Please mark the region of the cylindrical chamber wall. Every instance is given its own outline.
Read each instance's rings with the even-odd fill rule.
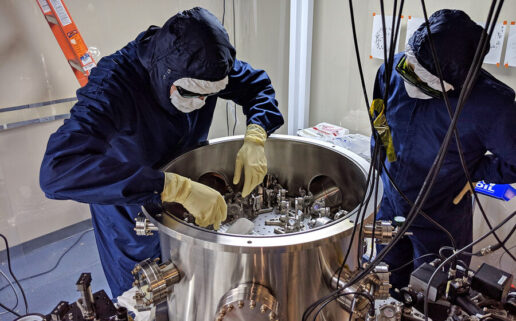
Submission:
[[[146,212],[151,221],[159,227],[163,260],[172,260],[181,272],[182,277],[168,300],[170,320],[195,321],[216,320],[218,308],[224,295],[241,284],[254,283],[267,287],[278,302],[278,320],[291,321],[300,320],[303,312],[310,304],[331,291],[331,274],[337,270],[351,241],[351,235],[359,203],[364,194],[368,163],[353,153],[330,144],[292,136],[272,135],[266,144],[269,173],[277,176],[280,183],[290,191],[295,191],[300,187],[307,187],[313,178],[322,175],[329,176],[342,192],[342,207],[354,214],[348,218],[308,231],[279,235],[264,236],[223,234],[190,225],[170,214],[152,215]],[[232,181],[235,156],[242,143],[242,137],[231,137],[212,141],[207,145],[182,155],[165,166],[164,170],[174,172],[195,179],[209,172],[221,173],[227,180]],[[324,311],[322,320],[344,320],[348,314],[336,303],[331,303]],[[347,263],[351,267],[356,267],[356,239]],[[370,204],[365,213],[371,214],[375,205]]]

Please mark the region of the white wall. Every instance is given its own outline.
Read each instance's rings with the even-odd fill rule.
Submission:
[[[0,5],[0,108],[2,108],[72,97],[79,86],[35,0],[1,0]],[[47,123],[0,131],[0,233],[6,234],[14,245],[88,218],[89,214],[88,208],[83,204],[45,199],[38,185],[39,168],[49,135],[57,129],[62,121]],[[102,56],[111,54],[122,47],[151,25],[161,25],[170,17],[179,11],[199,5],[205,7],[221,19],[224,0],[178,0],[174,1],[164,0],[144,2],[136,0],[86,1],[66,1],[67,6],[87,45],[98,48]],[[271,78],[276,91],[281,110],[287,119],[289,1],[261,0],[235,0],[237,58],[250,62],[256,68],[265,69]],[[0,124],[65,113],[73,103],[52,105],[47,107],[0,113]],[[226,136],[225,101],[219,101],[210,137]],[[233,0],[226,0],[225,25],[233,41]],[[245,129],[245,118],[238,107],[238,124],[235,134],[242,134]],[[286,133],[286,125],[277,132]]]
[[[349,12],[348,1],[334,0],[316,0],[314,9],[312,79],[310,114],[310,125],[325,121],[337,124],[352,130],[369,136],[370,132],[355,56]],[[369,97],[371,98],[376,71],[383,61],[370,58],[373,12],[380,14],[379,1],[362,1],[354,0],[355,19],[361,56]],[[426,1],[429,14],[441,8],[455,8],[464,10],[476,21],[485,21],[491,1],[477,0],[433,0]],[[516,209],[516,198],[509,202],[503,202],[482,196],[482,202],[494,225]],[[409,15],[419,18],[423,16],[419,1],[405,1],[404,18],[402,20],[399,50],[404,50],[406,21]],[[508,69],[491,65],[482,66],[503,82],[516,89],[516,68]],[[516,1],[506,1],[498,21],[516,21]],[[476,237],[487,231],[487,226],[476,209],[474,233]],[[502,267],[516,275],[516,267],[506,254],[502,259]],[[499,251],[483,259],[497,266],[502,251]],[[506,235],[513,225],[509,224],[499,231],[501,236]],[[391,9],[387,15],[392,15],[392,1],[386,1],[386,10]],[[508,247],[516,245],[516,234],[509,241]],[[489,238],[483,245],[494,243],[494,238]],[[477,266],[480,260],[475,259],[472,266]]]

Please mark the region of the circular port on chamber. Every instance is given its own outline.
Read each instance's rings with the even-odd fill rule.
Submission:
[[[206,185],[216,190],[223,195],[224,195],[231,192],[231,188],[227,182],[227,180],[225,176],[224,175],[217,172],[208,172],[203,174],[199,177],[197,181],[202,184]]]
[[[314,177],[310,180],[308,188],[309,192],[313,195],[314,202],[320,201],[324,201],[326,207],[335,208],[341,206],[343,198],[340,188],[337,185],[329,176],[323,175],[319,175]]]

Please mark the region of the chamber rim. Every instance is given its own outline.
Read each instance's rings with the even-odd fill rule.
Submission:
[[[142,212],[150,221],[158,227],[159,232],[178,240],[209,249],[244,253],[267,252],[288,252],[306,248],[313,248],[326,244],[336,242],[352,234],[353,222],[358,220],[357,216],[358,206],[353,209],[350,216],[344,220],[311,230],[285,234],[264,236],[256,235],[223,234],[188,224],[177,218],[168,214],[156,213],[151,215],[143,205]],[[267,139],[274,140],[300,142],[318,146],[340,154],[356,165],[361,172],[366,175],[370,163],[358,155],[342,147],[329,143],[309,138],[277,134],[273,134]],[[210,139],[207,145],[213,145],[227,142],[243,140],[243,135]],[[373,213],[375,204],[369,202],[365,214],[364,223]],[[163,224],[158,214],[167,215],[170,219],[167,225]],[[378,185],[379,204],[383,193],[383,184]],[[190,153],[190,151],[167,163],[166,168],[173,162]],[[370,182],[368,188],[372,187]]]

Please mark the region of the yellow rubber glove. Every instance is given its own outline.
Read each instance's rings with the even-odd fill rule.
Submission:
[[[226,220],[227,214],[227,206],[225,200],[219,192],[203,184],[192,181],[188,178],[172,173],[165,173],[165,180],[164,189],[161,195],[162,202],[175,202],[183,205],[186,210],[195,217],[195,223],[201,227],[205,227],[209,225],[213,225],[214,229],[218,230],[222,221]]]
[[[239,183],[241,176],[242,169],[244,169],[245,179],[242,192],[242,196],[245,197],[250,194],[255,187],[262,183],[267,171],[267,160],[265,155],[264,146],[267,136],[266,131],[261,126],[254,124],[250,124],[247,128],[244,140],[244,143],[237,155],[233,183],[235,185]]]

